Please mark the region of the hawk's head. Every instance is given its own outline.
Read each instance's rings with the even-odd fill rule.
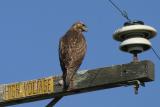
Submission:
[[[80,22],[76,22],[74,25],[73,23],[72,27],[75,31],[76,30],[83,32],[87,32],[88,29],[86,25],[83,23],[79,21]]]

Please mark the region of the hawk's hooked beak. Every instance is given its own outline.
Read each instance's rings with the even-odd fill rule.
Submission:
[[[88,31],[88,29],[86,25],[85,24],[82,28],[83,31],[86,32]]]

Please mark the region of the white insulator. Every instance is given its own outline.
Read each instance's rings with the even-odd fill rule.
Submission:
[[[137,37],[133,38],[130,38],[126,40],[123,41],[120,45],[120,50],[131,53],[137,54],[147,50],[151,48],[151,44],[150,41],[145,38]]]
[[[146,25],[132,25],[128,26],[125,26],[121,28],[120,28],[114,32],[116,33],[113,34],[113,38],[118,41],[123,41],[129,38],[136,37],[140,37],[144,38],[149,39],[153,38],[157,33],[156,29],[150,26]]]

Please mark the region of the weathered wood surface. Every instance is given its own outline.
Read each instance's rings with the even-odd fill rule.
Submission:
[[[58,96],[63,96],[81,93],[86,92],[95,91],[100,89],[104,89],[118,87],[128,84],[128,81],[138,80],[142,82],[149,82],[154,80],[154,64],[150,61],[140,61],[142,62],[124,64],[120,65],[117,65],[109,67],[105,67],[92,70],[89,70],[79,71],[76,75],[72,82],[73,85],[71,86],[69,90],[64,92],[62,87],[59,83],[60,80],[62,80],[61,76],[46,77],[50,79],[49,80],[47,79],[42,81],[43,85],[37,82],[41,80],[43,79],[40,79],[28,81],[16,83],[12,83],[13,87],[9,84],[1,84],[0,87],[0,107],[18,104],[30,102],[35,101],[52,98]],[[130,81],[129,85],[133,85]],[[21,83],[20,85],[16,85],[14,84],[18,84]],[[21,91],[26,91],[24,92]]]

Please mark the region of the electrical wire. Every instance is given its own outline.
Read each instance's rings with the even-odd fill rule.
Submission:
[[[129,21],[131,21],[131,20],[128,16],[128,15],[127,11],[123,10],[122,10],[111,0],[107,0],[121,13],[121,15]]]
[[[152,46],[151,48],[152,50],[158,59],[160,60],[160,56],[159,53],[158,55],[156,51]]]

